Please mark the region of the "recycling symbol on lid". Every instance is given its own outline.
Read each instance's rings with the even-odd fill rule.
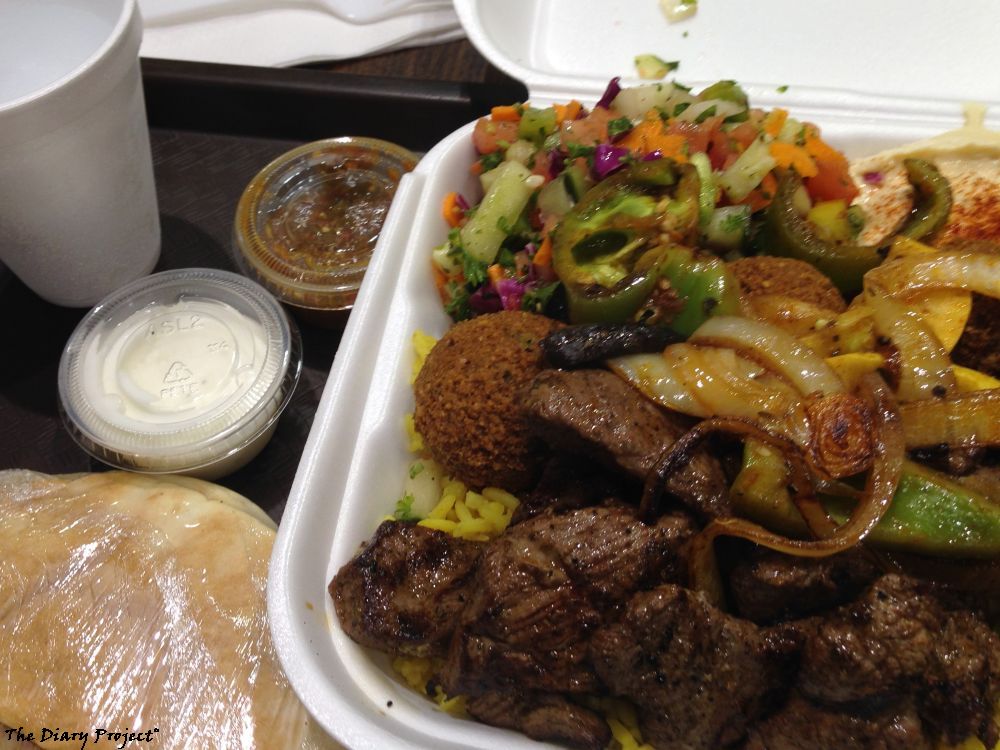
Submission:
[[[170,366],[163,379],[164,384],[178,383],[182,383],[190,380],[193,376],[191,372],[183,362],[175,361]]]

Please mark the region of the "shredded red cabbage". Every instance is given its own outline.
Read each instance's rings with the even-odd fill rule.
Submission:
[[[651,161],[658,160],[663,158],[663,153],[659,150],[655,150],[644,155],[641,160],[644,161]]]
[[[604,93],[599,101],[597,102],[596,107],[605,109],[609,109],[611,103],[621,91],[620,83],[620,77],[613,77],[610,81]]]
[[[565,165],[565,157],[561,151],[556,149],[549,152],[548,157],[548,175],[549,179],[555,179],[562,172]]]
[[[885,176],[879,171],[871,171],[863,174],[863,179],[866,184],[873,185],[881,185]]]
[[[603,179],[625,165],[624,159],[631,153],[627,148],[615,146],[610,144],[600,144],[595,148],[593,170],[597,179]]]
[[[515,279],[500,279],[494,286],[501,301],[504,310],[520,310],[523,297],[527,289],[525,284]]]
[[[456,204],[462,211],[466,211],[470,208],[469,204],[462,194],[458,193],[456,196]]]
[[[493,286],[492,282],[486,282],[469,296],[469,307],[477,314],[482,314],[498,312],[504,309],[503,303]]]

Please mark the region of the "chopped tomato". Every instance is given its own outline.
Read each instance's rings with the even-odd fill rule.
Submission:
[[[483,117],[477,121],[473,134],[473,142],[478,153],[483,154],[492,153],[510,144],[517,140],[519,123],[512,121],[496,121]]]
[[[550,180],[550,155],[540,149],[535,153],[531,167],[532,174],[541,176],[547,184]]]
[[[560,137],[562,145],[573,144],[588,146],[592,146],[609,141],[607,128],[608,122],[619,117],[618,113],[610,109],[596,108],[585,117],[580,119],[564,121],[560,126]]]
[[[827,144],[820,138],[816,129],[808,128],[803,148],[812,158],[816,165],[817,174],[804,180],[807,191],[814,202],[843,199],[849,204],[859,192],[849,174],[849,163],[844,155]]]
[[[728,134],[731,140],[740,145],[744,151],[756,138],[760,134],[758,128],[749,122],[744,122],[733,128]]]
[[[721,170],[725,168],[730,160],[730,156],[735,161],[736,155],[734,145],[727,133],[720,128],[716,128],[711,134],[707,148],[707,152],[712,166],[714,170]]]

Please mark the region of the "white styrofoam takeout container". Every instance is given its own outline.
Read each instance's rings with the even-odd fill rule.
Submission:
[[[429,267],[430,249],[446,240],[447,228],[440,215],[441,200],[452,189],[478,198],[479,186],[468,170],[475,157],[471,123],[440,142],[401,183],[339,349],[284,512],[271,563],[268,604],[272,635],[289,680],[312,715],[326,731],[350,748],[537,748],[541,745],[517,733],[452,718],[409,689],[391,669],[388,658],[359,647],[340,630],[326,587],[337,570],[359,550],[400,495],[408,462],[402,419],[414,407],[409,379],[412,360],[411,335],[418,328],[439,337],[450,324],[436,295]],[[534,103],[545,103],[574,96],[593,103],[612,73],[627,73],[637,44],[627,39],[642,36],[642,28],[600,37],[607,45],[576,52],[580,70],[594,76],[572,82],[554,62],[558,51],[554,13],[572,10],[578,33],[597,34],[600,24],[586,30],[583,20],[622,6],[655,6],[655,0],[507,0],[456,0],[456,7],[473,41],[501,67],[527,79]],[[878,96],[834,87],[795,86],[779,95],[764,69],[751,67],[765,84],[747,86],[755,107],[785,106],[797,118],[817,123],[827,139],[853,158],[941,132],[962,124],[960,100]],[[765,8],[795,4],[769,0],[750,4],[702,0],[703,10],[687,27],[694,36],[717,5]],[[730,54],[731,66],[680,79],[696,85],[720,77],[746,78],[743,65]],[[654,15],[643,19],[679,37],[680,32]],[[783,82],[795,84],[803,71],[800,57]],[[609,47],[631,44],[623,62]],[[515,32],[532,28],[524,40]],[[517,13],[521,25],[509,21]]]

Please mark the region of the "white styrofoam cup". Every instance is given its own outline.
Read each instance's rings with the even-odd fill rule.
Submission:
[[[150,272],[159,258],[160,230],[138,55],[143,26],[135,0],[5,0],[0,8],[0,260],[36,293],[52,303],[69,306],[90,306],[125,284]]]

